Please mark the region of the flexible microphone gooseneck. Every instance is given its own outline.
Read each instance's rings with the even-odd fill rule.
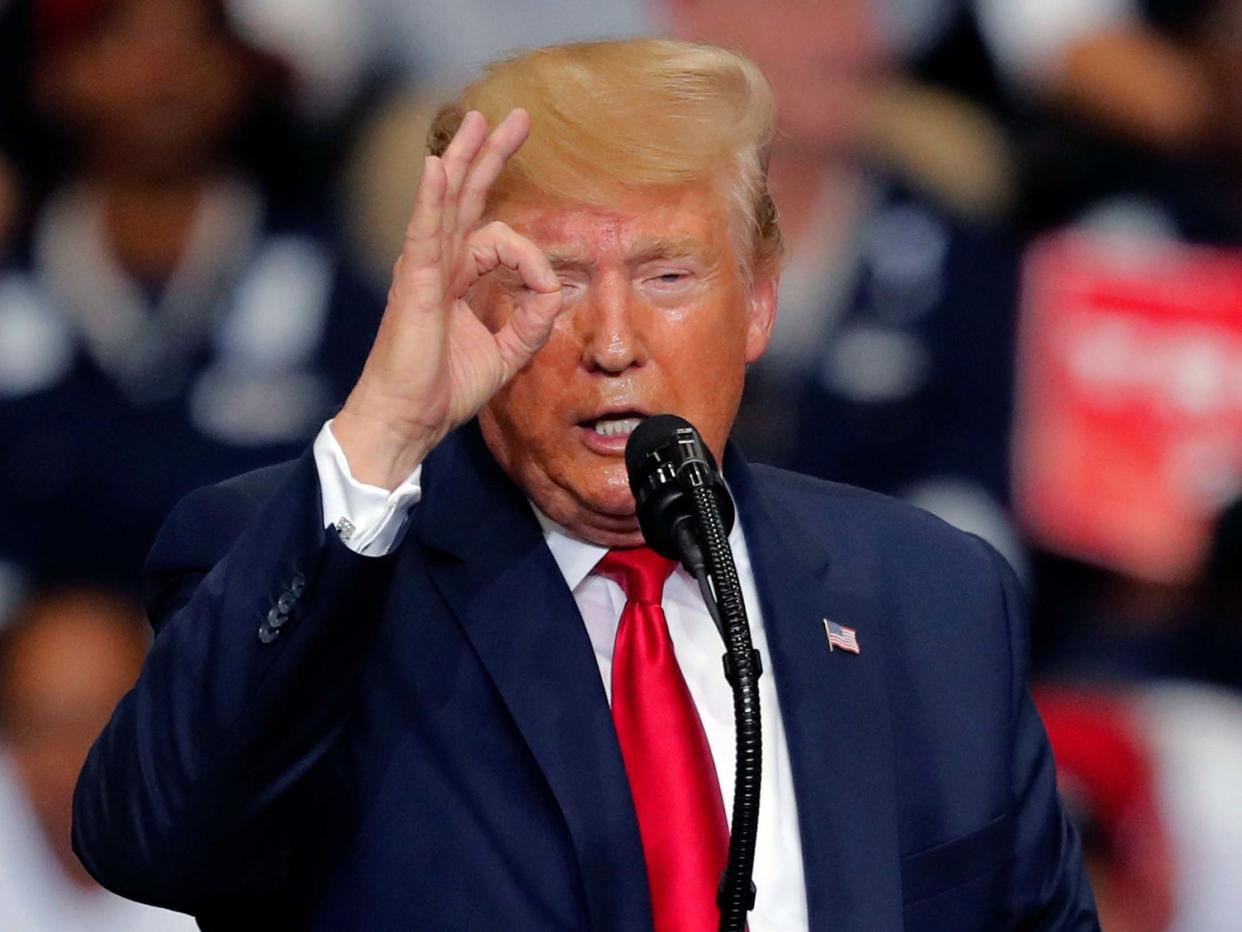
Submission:
[[[637,504],[637,515],[644,538],[654,551],[681,562],[697,580],[705,602],[725,644],[724,671],[733,691],[736,738],[735,787],[728,861],[717,892],[721,932],[742,932],[756,896],[752,878],[757,833],[762,762],[760,704],[757,681],[763,670],[759,653],[753,648],[745,606],[728,538],[735,516],[734,503],[718,472],[715,460],[695,428],[679,416],[662,415],[645,419],[629,438],[625,455],[629,482]]]

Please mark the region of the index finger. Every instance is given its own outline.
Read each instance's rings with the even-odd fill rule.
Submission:
[[[490,190],[512,155],[518,150],[528,137],[530,129],[530,118],[525,110],[518,108],[509,113],[501,123],[494,129],[471,166],[464,183],[458,207],[457,225],[460,232],[467,233],[472,230],[482,216]]]

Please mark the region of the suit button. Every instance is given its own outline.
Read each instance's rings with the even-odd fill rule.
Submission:
[[[277,639],[280,633],[278,630],[274,630],[266,624],[259,626],[258,637],[261,643],[266,644],[270,644]]]
[[[288,615],[282,612],[277,608],[272,608],[267,615],[266,620],[267,626],[274,630],[281,628],[288,619]]]
[[[276,606],[280,613],[287,615],[291,610],[296,602],[297,598],[292,592],[284,592],[279,597],[277,601]]]

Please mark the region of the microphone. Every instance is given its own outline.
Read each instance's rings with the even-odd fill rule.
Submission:
[[[625,451],[627,472],[643,537],[651,548],[665,557],[679,561],[696,578],[706,569],[706,560],[695,525],[693,489],[704,488],[713,493],[725,535],[731,531],[735,518],[734,503],[719,473],[715,459],[696,429],[686,419],[666,414],[647,418],[632,432]]]
[[[734,503],[718,471],[714,458],[694,426],[674,415],[661,415],[645,419],[630,436],[625,452],[627,472],[643,537],[651,548],[667,558],[679,560],[697,580],[705,604],[725,644],[723,671],[732,689],[736,740],[735,784],[728,861],[719,881],[716,900],[720,913],[719,932],[744,932],[747,912],[755,906],[755,889],[752,879],[757,834],[762,763],[761,717],[758,684],[763,662],[752,644],[742,591],[728,540],[736,515]]]

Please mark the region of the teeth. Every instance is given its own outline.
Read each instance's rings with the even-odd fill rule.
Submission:
[[[596,421],[593,428],[597,435],[608,437],[628,435],[641,423],[642,418],[604,418]]]

